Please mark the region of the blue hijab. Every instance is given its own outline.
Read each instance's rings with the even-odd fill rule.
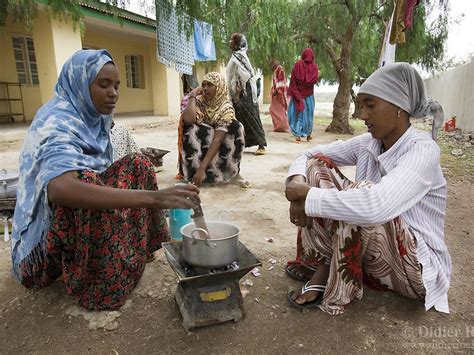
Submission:
[[[12,251],[13,273],[17,279],[21,280],[23,270],[30,273],[32,264],[40,262],[47,257],[46,248],[46,239],[52,215],[47,196],[47,188],[50,181],[68,171],[92,170],[101,173],[112,163],[112,149],[109,137],[112,116],[100,114],[96,109],[91,97],[89,87],[105,64],[113,61],[112,56],[105,50],[80,50],[67,60],[62,69],[55,88],[55,97],[38,110],[27,133],[20,155],[20,175],[17,201],[14,214],[12,238]],[[21,271],[19,267],[23,263]]]

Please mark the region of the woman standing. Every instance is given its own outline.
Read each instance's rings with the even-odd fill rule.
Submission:
[[[241,123],[235,119],[234,108],[229,100],[224,78],[218,72],[210,72],[203,77],[202,87],[196,88],[190,92],[186,106],[182,113],[179,130],[179,165],[183,179],[199,186],[203,183],[234,182],[238,183],[243,187],[250,187],[248,182],[240,177],[240,166],[244,145],[244,131]]]
[[[314,53],[311,48],[307,48],[302,51],[301,59],[296,62],[292,70],[288,94],[291,98],[288,110],[288,116],[291,133],[295,136],[295,140],[298,144],[301,140],[301,137],[306,137],[308,142],[312,139],[314,108],[314,86],[318,79],[318,67],[315,62]]]
[[[55,97],[39,109],[29,129],[20,154],[20,181],[14,217],[12,240],[12,259],[14,276],[27,288],[39,288],[50,284],[62,275],[68,293],[77,299],[81,306],[93,310],[119,309],[136,286],[143,273],[146,261],[152,259],[154,251],[160,248],[162,242],[170,240],[163,209],[174,208],[191,208],[199,202],[198,188],[192,185],[174,187],[158,191],[155,172],[150,161],[142,154],[132,153],[112,163],[112,147],[109,136],[113,113],[118,99],[120,81],[117,69],[110,54],[105,50],[82,50],[77,52],[64,64],[55,88]]]
[[[265,148],[267,144],[264,131],[259,113],[257,89],[255,75],[247,54],[247,42],[245,36],[240,33],[233,33],[229,42],[229,46],[233,52],[227,66],[227,84],[230,97],[231,97],[237,120],[243,124],[245,133],[245,147],[259,146],[254,155],[263,155],[266,153]]]
[[[273,59],[271,63],[272,68],[273,72],[271,94],[271,104],[269,110],[272,118],[273,126],[273,131],[278,132],[287,132],[289,129],[287,114],[287,104],[286,93],[287,89],[285,72],[283,68],[276,59]]]
[[[451,258],[444,240],[447,189],[440,163],[440,150],[435,141],[438,125],[443,121],[442,108],[438,103],[426,97],[423,79],[413,67],[406,63],[396,63],[377,69],[360,87],[357,99],[361,106],[361,117],[370,132],[351,139],[313,148],[300,156],[290,167],[285,194],[290,203],[290,221],[299,227],[300,258],[303,262],[315,260],[320,262],[311,278],[302,288],[289,294],[289,302],[297,308],[317,307],[332,315],[342,314],[353,300],[362,299],[364,283],[378,290],[391,290],[410,298],[423,300],[426,311],[433,307],[438,311],[449,313],[448,292],[451,274]],[[410,117],[423,117],[428,115],[434,117],[432,134],[414,129],[410,124]],[[335,165],[356,166],[356,180],[352,183],[341,174]]]

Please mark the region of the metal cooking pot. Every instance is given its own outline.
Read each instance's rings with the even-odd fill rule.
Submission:
[[[196,227],[194,223],[185,224],[181,229],[181,233],[183,238],[183,254],[184,258],[189,264],[209,268],[216,268],[228,265],[237,260],[238,256],[237,250],[238,242],[238,236],[240,232],[240,228],[230,223],[218,221],[208,221],[207,225],[209,232],[211,238],[205,239],[200,239],[198,231],[206,233],[206,231]]]

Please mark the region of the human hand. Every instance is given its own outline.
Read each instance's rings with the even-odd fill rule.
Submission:
[[[191,184],[183,184],[172,187],[155,191],[153,191],[153,197],[154,197],[151,208],[166,209],[178,208],[185,209],[190,209],[200,204],[199,189],[195,186]]]
[[[290,204],[290,221],[297,226],[302,227],[306,227],[309,229],[313,228],[312,227],[312,218],[306,215],[305,210],[305,201],[303,200],[300,200],[296,201],[292,201]]]
[[[314,158],[318,160],[323,164],[330,169],[334,169],[336,167],[333,161],[328,157],[320,153],[318,153],[314,155]]]
[[[204,92],[201,86],[199,86],[197,87],[190,92],[190,95],[197,97],[197,96],[202,95],[203,95],[203,91]]]
[[[240,96],[240,94],[242,91],[242,89],[240,85],[238,83],[236,86],[236,90],[235,90],[237,95]]]
[[[300,178],[294,178],[286,185],[285,192],[285,196],[287,200],[291,202],[299,200],[305,200],[308,193],[310,189],[310,187],[305,181]]]
[[[194,175],[191,181],[193,182],[191,183],[199,187],[200,186],[202,185],[202,182],[204,178],[205,172],[204,170],[198,169]]]

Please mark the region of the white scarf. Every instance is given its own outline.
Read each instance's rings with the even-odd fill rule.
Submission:
[[[245,46],[241,47],[238,51],[234,51],[230,59],[229,63],[235,63],[236,72],[231,73],[227,72],[227,76],[230,78],[234,75],[236,75],[243,91],[244,95],[247,95],[246,84],[250,79],[250,83],[252,92],[252,99],[253,103],[257,104],[257,88],[255,75],[249,59],[247,55],[247,48],[245,43]],[[228,65],[228,68],[235,67],[231,65]],[[233,91],[234,91],[234,88],[229,88]]]

